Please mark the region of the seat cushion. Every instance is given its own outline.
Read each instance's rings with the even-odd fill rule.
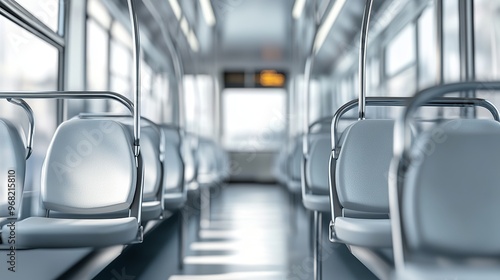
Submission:
[[[349,245],[379,248],[387,248],[392,247],[392,243],[391,224],[389,219],[361,219],[353,218],[339,217],[335,219],[335,231],[337,238]]]
[[[136,239],[138,231],[138,224],[136,219],[131,217],[114,219],[87,219],[83,220],[73,219],[59,219],[40,217],[31,217],[15,223],[16,248],[66,248],[89,247],[98,247],[125,244],[132,242]],[[11,231],[8,224],[3,226],[2,231],[2,240],[7,240]]]
[[[326,212],[330,211],[330,202],[329,195],[323,195],[305,194],[302,200],[305,208],[310,210],[313,211]]]

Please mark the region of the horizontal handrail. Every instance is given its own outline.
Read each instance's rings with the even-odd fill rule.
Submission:
[[[484,99],[478,98],[464,98],[450,97],[446,98],[442,97],[431,100],[433,98],[419,98],[417,103],[410,97],[366,97],[366,106],[399,106],[403,107],[412,104],[418,104],[418,106],[435,107],[474,107],[472,106],[482,107],[490,111],[493,117],[496,121],[500,121],[500,114],[497,108],[490,102]],[[339,146],[339,141],[338,124],[341,118],[344,114],[358,106],[358,100],[356,99],[348,102],[339,108],[333,116],[331,130],[332,152],[330,158],[329,178],[330,188],[330,203],[332,218],[332,222],[330,226],[330,240],[337,240],[334,230],[334,224],[335,218],[340,216],[342,211],[339,201],[334,179],[336,164],[340,151]],[[444,92],[449,92],[469,90],[458,85]],[[405,118],[403,122],[409,126],[409,124]],[[498,83],[498,89],[500,89],[500,83]],[[432,97],[438,95],[436,92]],[[401,126],[401,119],[399,125]],[[408,133],[409,131],[404,131]]]
[[[428,107],[457,107],[461,108],[466,107],[482,107],[489,110],[495,120],[500,121],[500,114],[497,108],[490,102],[484,99],[478,98],[442,97],[444,98],[435,99],[420,105]],[[366,105],[371,106],[388,106],[392,107],[394,106],[403,107],[408,105],[412,99],[411,97],[366,97]],[[338,134],[336,129],[341,118],[344,114],[358,106],[358,100],[355,99],[348,102],[339,108],[334,115],[332,119],[332,151],[334,151],[338,142]]]
[[[119,102],[122,104],[132,113],[134,112],[134,104],[126,97],[118,93],[110,91],[0,91],[0,98],[31,99],[111,99]]]

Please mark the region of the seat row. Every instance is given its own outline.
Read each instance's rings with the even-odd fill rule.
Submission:
[[[294,154],[302,147],[303,154],[288,165],[301,167],[302,200],[305,207],[317,214],[331,210],[330,241],[346,244],[354,255],[382,279],[441,279],[462,273],[466,275],[464,279],[494,279],[500,275],[498,268],[497,232],[499,223],[490,210],[498,206],[499,179],[495,167],[500,166],[496,139],[500,130],[498,110],[484,99],[436,98],[440,94],[468,89],[494,88],[497,84],[472,82],[455,84],[432,88],[417,94],[413,99],[405,98],[366,98],[367,106],[404,106],[419,103],[405,109],[407,113],[399,120],[381,119],[368,119],[356,121],[340,132],[339,123],[348,111],[358,106],[358,99],[344,105],[331,118],[331,132],[327,129],[311,130],[325,120],[313,123],[305,136],[296,139]],[[423,129],[419,121],[411,122],[410,118],[418,106],[483,107],[491,112],[494,120],[474,119],[439,120],[429,129]],[[317,268],[321,269],[321,218],[315,221],[315,254],[318,261]],[[288,176],[283,172],[281,178]]]
[[[16,126],[7,120],[0,119],[0,127],[2,160],[1,167],[6,176],[2,189],[12,194],[0,197],[1,217],[16,219],[16,245],[21,248],[82,247],[96,247],[101,245],[124,244],[140,240],[141,225],[151,220],[161,219],[186,205],[188,186],[211,187],[224,180],[228,172],[228,165],[223,151],[210,140],[200,138],[198,148],[193,146],[195,135],[185,133],[177,127],[169,125],[158,125],[144,118],[141,127],[140,163],[135,161],[133,147],[133,119],[129,116],[105,115],[90,115],[86,114],[67,121],[60,125],[52,139],[42,170],[41,202],[46,212],[46,217],[17,217],[24,186],[27,149]],[[129,215],[138,194],[142,197],[139,223]],[[10,232],[5,225],[1,236],[5,244],[8,239]],[[100,238],[96,238],[96,234],[101,234]]]

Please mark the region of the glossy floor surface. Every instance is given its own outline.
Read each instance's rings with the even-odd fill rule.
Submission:
[[[144,243],[127,247],[124,252],[103,270],[95,279],[153,279],[176,280],[248,280],[252,279],[271,280],[283,280],[312,279],[313,261],[310,243],[310,214],[298,203],[294,209],[290,208],[290,198],[284,188],[274,185],[239,184],[224,186],[212,192],[212,210],[210,223],[196,234],[199,222],[195,207],[189,207],[183,217],[188,219],[190,235],[186,247],[185,267],[182,271],[177,268],[178,236],[177,228],[179,221],[179,215],[163,222],[146,236]],[[323,252],[323,279],[376,279],[358,260],[351,255],[345,246],[328,243],[326,239],[326,222],[325,220]]]

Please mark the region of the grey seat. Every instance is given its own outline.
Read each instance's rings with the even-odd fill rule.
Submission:
[[[96,247],[130,243],[142,240],[142,231],[140,214],[142,201],[142,159],[134,157],[132,133],[123,124],[110,120],[82,119],[73,119],[60,124],[49,147],[42,171],[41,200],[47,212],[47,217],[32,217],[16,222],[16,244],[18,248]],[[89,219],[77,217],[88,215],[112,214],[117,213],[115,218]],[[50,215],[53,210],[73,218],[54,218]],[[8,238],[8,231],[5,225],[2,232],[2,239]],[[129,216],[118,216],[126,210]]]
[[[282,148],[281,148],[275,160],[273,173],[275,178],[280,185],[285,186],[287,181],[286,167],[287,165],[287,151],[286,146]]]
[[[161,167],[165,164],[161,160],[164,156],[160,150],[161,138],[160,132],[149,126],[141,126],[141,156],[143,157],[144,167],[144,183],[143,192],[142,215],[142,220],[147,221],[157,219],[161,217],[163,211],[161,199],[161,189],[162,179],[165,175]]]
[[[336,162],[335,179],[335,186],[342,212],[342,216],[335,217],[334,224],[334,232],[338,240],[350,245],[383,248],[392,246],[391,229],[388,217],[389,210],[388,191],[388,174],[393,152],[393,136],[394,120],[360,120],[348,127],[344,133],[340,152]],[[349,217],[349,213],[355,213],[355,217]],[[387,218],[378,218],[378,216]]]
[[[230,162],[229,157],[225,150],[219,145],[218,145],[214,142],[212,142],[213,147],[215,151],[218,177],[217,181],[220,183],[229,179],[230,175]]]
[[[403,179],[404,184],[401,188],[401,213],[403,236],[407,249],[405,260],[411,269],[407,271],[398,271],[399,274],[407,274],[428,275],[428,279],[446,278],[467,275],[464,279],[498,279],[500,275],[500,220],[497,215],[500,210],[500,147],[500,123],[489,120],[468,119],[450,121],[439,124],[435,128],[420,135],[411,148],[408,170]],[[437,260],[448,263],[447,269],[434,262],[430,270],[424,271],[423,268],[429,267],[424,260]]]
[[[220,175],[217,164],[217,157],[214,145],[214,143],[208,139],[200,138],[199,140],[197,153],[198,169],[198,182],[200,185],[200,187],[211,187],[215,185],[220,179],[219,175]]]
[[[329,166],[329,160],[331,152],[331,142],[329,133],[319,133],[308,136],[310,143],[309,154],[305,160],[304,168],[305,168],[304,176],[305,182],[302,192],[302,198],[304,206],[308,209],[313,211],[326,212],[330,211],[329,186],[329,174],[328,170]]]
[[[163,179],[163,203],[166,210],[174,210],[182,208],[185,204],[187,200],[187,189],[184,184],[185,171],[183,158],[181,152],[181,141],[180,132],[178,128],[167,126],[161,126],[166,139],[164,148],[165,152],[164,173],[165,175]]]
[[[161,148],[165,141],[161,131],[158,130],[157,127],[153,127],[151,121],[145,120],[141,126],[141,155],[143,159],[144,169],[143,199],[142,208],[142,221],[145,222],[161,218],[163,211],[161,192],[162,177],[164,177],[163,164],[164,152]],[[133,129],[133,122],[132,117],[115,117],[111,116],[111,118],[100,118],[104,120],[111,119],[119,121],[127,126],[127,127],[132,133]],[[92,115],[82,115],[82,117],[88,118],[88,117],[92,118]],[[58,214],[57,215],[63,218],[66,216]]]
[[[300,194],[302,189],[301,188],[301,172],[302,174],[301,165],[303,153],[302,151],[303,149],[302,147],[303,143],[302,136],[298,136],[294,141],[293,147],[288,157],[289,164],[288,165],[288,172],[287,187],[289,192],[295,194]]]
[[[194,150],[195,143],[197,140],[195,136],[189,133],[185,133],[182,142],[181,149],[182,157],[184,161],[185,168],[184,175],[184,180],[188,191],[193,191],[197,190],[199,186],[197,180],[198,164],[195,158],[197,153]]]
[[[0,182],[0,219],[5,218],[17,218],[20,209],[24,187],[26,164],[26,148],[20,134],[13,124],[7,120],[0,119],[0,172],[1,181]],[[9,211],[9,206],[13,207]]]
[[[327,212],[330,210],[329,181],[329,160],[331,153],[331,148],[330,133],[318,132],[316,133],[308,133],[303,141],[307,141],[308,147],[307,152],[303,151],[302,162],[301,166],[302,172],[301,180],[302,192],[302,201],[306,209],[310,210],[314,212],[313,229],[312,235],[313,239],[314,269],[313,274],[315,279],[321,279],[322,269],[322,237],[323,212]]]

